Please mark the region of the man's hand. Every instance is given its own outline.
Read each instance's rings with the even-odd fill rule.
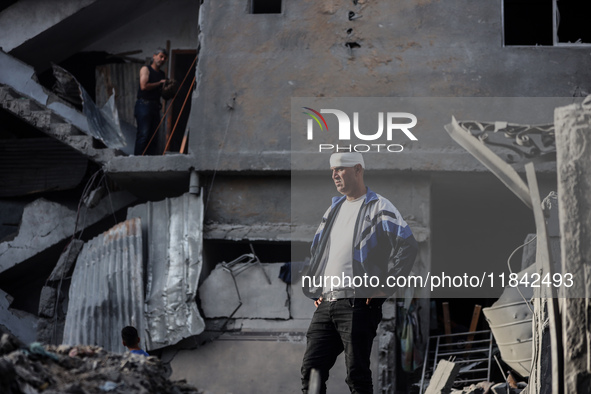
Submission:
[[[319,298],[316,300],[314,302],[315,307],[318,307],[321,303],[323,299],[321,296],[320,298]]]

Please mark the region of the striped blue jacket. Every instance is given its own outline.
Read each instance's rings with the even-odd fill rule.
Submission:
[[[378,288],[370,286],[356,287],[356,296],[365,297],[373,297],[379,292],[390,295],[397,289],[386,286],[386,280],[388,276],[408,275],[416,257],[418,246],[410,228],[394,205],[388,200],[367,188],[365,199],[359,211],[354,230],[354,241],[352,246],[353,276],[362,278],[365,273],[368,277],[377,276],[380,284]],[[322,277],[328,258],[327,247],[330,231],[341,206],[347,196],[333,197],[332,203],[324,215],[312,241],[310,264],[306,275],[317,278]],[[303,287],[304,294],[312,298],[319,298],[322,292],[322,286],[311,286]],[[320,281],[310,281],[306,283],[320,283]]]

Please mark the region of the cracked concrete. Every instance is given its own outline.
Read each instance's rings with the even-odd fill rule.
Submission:
[[[135,201],[135,197],[126,192],[116,192],[105,198],[94,209],[81,208],[78,228],[76,228],[77,212],[58,203],[52,202],[42,198],[34,201],[26,206],[22,216],[18,234],[14,239],[0,243],[0,273],[16,265],[71,237],[77,232],[85,229],[124,207],[128,206]]]

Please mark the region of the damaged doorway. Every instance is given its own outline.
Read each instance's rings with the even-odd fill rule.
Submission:
[[[176,97],[172,103],[172,107],[166,121],[166,140],[170,141],[168,145],[167,152],[181,152],[181,146],[186,151],[188,132],[187,126],[189,115],[191,108],[191,94],[196,84],[195,76],[197,52],[196,50],[172,50],[171,55],[171,62],[170,79],[174,79],[178,84],[179,88]],[[183,139],[185,139],[185,143],[183,145]]]

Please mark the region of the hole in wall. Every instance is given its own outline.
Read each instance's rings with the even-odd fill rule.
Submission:
[[[282,4],[281,0],[251,0],[251,4],[250,11],[251,14],[280,14],[281,12]]]
[[[251,244],[256,255],[262,263],[282,263],[291,261],[291,246],[289,242],[262,241],[255,241],[251,242],[245,241],[213,240],[204,240],[203,245],[203,268],[201,276],[201,280],[205,279],[218,263],[224,262],[230,262],[238,258],[243,255],[252,253]]]

